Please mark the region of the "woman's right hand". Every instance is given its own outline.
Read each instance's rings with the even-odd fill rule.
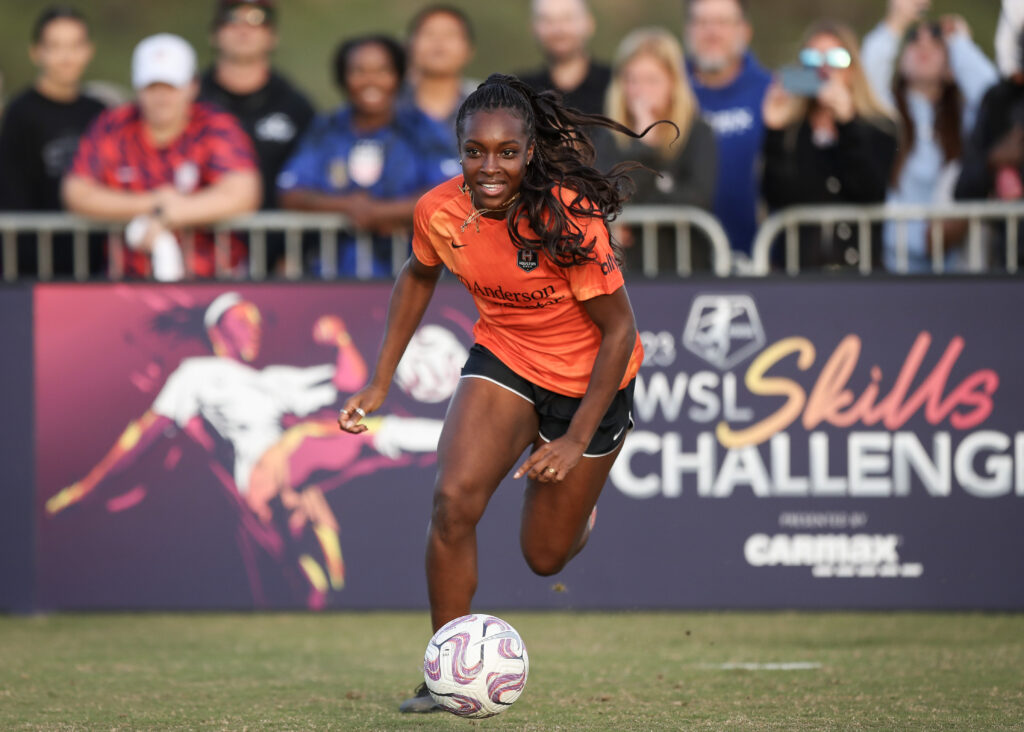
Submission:
[[[799,120],[803,110],[802,100],[784,89],[779,81],[775,80],[768,88],[762,106],[763,119],[766,127],[773,130],[782,130]]]
[[[354,434],[365,432],[368,428],[361,420],[366,416],[378,410],[383,403],[388,389],[375,386],[371,383],[349,398],[339,413],[338,422],[341,430]]]

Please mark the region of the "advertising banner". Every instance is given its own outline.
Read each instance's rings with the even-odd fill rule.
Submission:
[[[1024,608],[1024,539],[1018,529],[1024,519],[1024,391],[1016,377],[1024,366],[1024,351],[1005,324],[1022,303],[1020,285],[1009,281],[704,281],[631,284],[629,289],[647,354],[637,380],[631,432],[599,503],[597,522],[587,549],[557,578],[531,575],[517,548],[522,481],[505,479],[479,527],[479,608],[526,607],[619,608],[649,607]],[[423,553],[443,413],[472,340],[473,303],[457,283],[443,282],[403,362],[387,401],[363,436],[341,434],[334,421],[345,396],[363,384],[383,334],[389,284],[37,286],[35,290],[36,548],[35,605],[40,608],[426,608]]]
[[[28,287],[9,287],[0,291],[0,404],[3,408],[0,424],[0,465],[4,466],[0,478],[0,611],[26,611],[32,608],[33,559],[32,508],[34,480],[34,465],[30,457],[34,438],[32,392],[33,369],[32,348],[32,290]]]
[[[1024,393],[1019,376],[1024,365],[1024,351],[1007,326],[1024,302],[1024,291],[1013,281],[738,281],[688,286],[652,284],[632,293],[646,345],[646,361],[638,379],[634,412],[638,425],[612,471],[613,491],[624,515],[618,518],[648,545],[641,553],[625,532],[618,540],[631,547],[635,567],[654,565],[663,581],[656,588],[648,571],[609,573],[620,581],[615,593],[651,605],[742,607],[1024,607],[1024,543],[1018,530],[1024,517]]]

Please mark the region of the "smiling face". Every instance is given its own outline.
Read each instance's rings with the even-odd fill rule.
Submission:
[[[472,194],[476,208],[499,209],[519,192],[528,162],[532,159],[533,147],[522,119],[507,109],[476,111],[464,120],[461,144],[463,174]]]
[[[386,48],[378,43],[366,43],[350,50],[344,80],[345,90],[353,107],[357,113],[369,115],[379,115],[388,113],[393,107],[399,87],[400,77]]]

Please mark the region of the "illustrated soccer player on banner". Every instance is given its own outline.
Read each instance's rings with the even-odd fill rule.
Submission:
[[[620,209],[630,187],[622,165],[603,175],[591,166],[595,148],[582,130],[591,124],[638,136],[614,120],[566,108],[554,92],[537,93],[513,76],[491,75],[463,104],[456,119],[463,172],[422,197],[415,210],[413,250],[393,289],[382,347],[370,383],[346,401],[338,419],[341,429],[358,436],[368,429],[366,417],[381,408],[401,356],[428,306],[443,267],[447,267],[472,293],[480,316],[474,329],[475,341],[448,409],[438,448],[438,468],[426,553],[428,591],[433,629],[469,612],[477,583],[476,526],[496,488],[528,447],[532,454],[515,470],[514,478],[527,477],[520,534],[521,548],[529,567],[540,576],[556,574],[584,547],[591,529],[590,517],[630,425],[635,376],[642,360],[642,348],[606,221]],[[408,713],[433,711],[435,704],[423,684],[400,708]]]
[[[202,313],[202,325],[215,355],[186,358],[169,377],[150,408],[141,417],[130,423],[110,451],[85,477],[51,497],[45,505],[47,515],[55,515],[106,487],[110,493],[123,488],[114,479],[177,427],[209,454],[211,471],[239,506],[244,539],[256,542],[274,558],[283,556],[283,536],[297,537],[294,542],[301,545],[304,529],[311,529],[327,570],[308,552],[299,556],[299,567],[310,588],[310,606],[321,606],[329,589],[342,589],[344,576],[337,521],[318,486],[299,489],[312,467],[287,486],[281,483],[289,456],[299,448],[306,433],[301,422],[286,433],[284,421],[287,416],[306,417],[336,402],[339,390],[350,391],[366,383],[366,365],[338,316],[321,316],[314,325],[313,340],[323,345],[337,345],[336,363],[304,368],[276,364],[260,370],[251,366],[261,346],[262,318],[257,306],[231,291],[218,296]],[[396,455],[409,448],[433,452],[441,423],[433,420],[410,420],[389,416],[376,421],[363,442],[339,456],[346,461],[355,461],[364,446]],[[189,308],[156,317],[157,330],[180,328],[190,315]],[[287,533],[277,530],[271,501],[277,497],[287,515]],[[226,467],[218,458],[218,440],[231,444],[235,465]],[[261,588],[253,588],[258,601]]]

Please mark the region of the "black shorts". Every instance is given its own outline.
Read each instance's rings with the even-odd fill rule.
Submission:
[[[471,349],[466,363],[462,370],[462,377],[482,378],[493,382],[515,393],[533,405],[540,419],[539,432],[541,438],[549,442],[562,436],[567,432],[571,420],[582,399],[556,393],[534,384],[516,373],[485,347],[475,344]],[[624,388],[618,391],[584,453],[584,457],[600,457],[611,453],[617,448],[634,425],[631,414],[635,382],[635,378]]]

